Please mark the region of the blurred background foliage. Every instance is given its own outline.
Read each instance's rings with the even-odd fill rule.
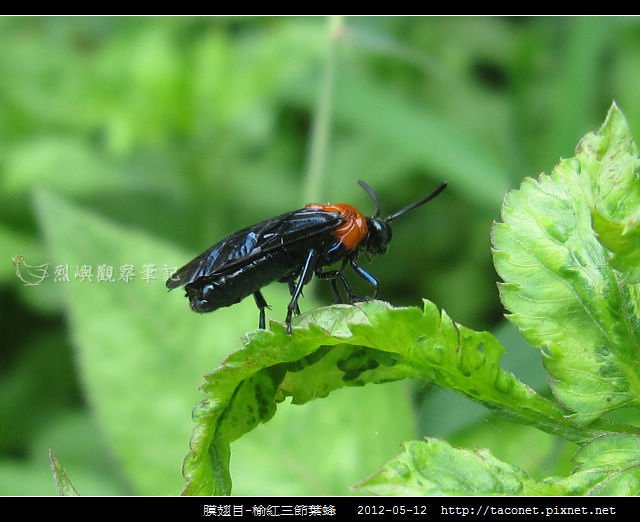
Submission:
[[[0,359],[0,494],[55,494],[46,452],[51,447],[81,494],[176,494],[181,488],[180,466],[192,425],[190,415],[204,374],[217,366],[228,352],[239,348],[242,333],[256,326],[257,312],[252,301],[202,317],[191,312],[181,292],[165,293],[162,269],[179,266],[230,232],[313,200],[353,203],[369,213],[372,205],[355,181],[363,178],[378,191],[384,214],[402,207],[447,178],[450,187],[439,200],[396,223],[390,253],[373,261],[371,269],[383,282],[381,298],[398,305],[418,305],[427,296],[465,326],[493,331],[506,345],[505,366],[540,391],[548,390],[539,357],[503,319],[490,252],[490,228],[506,191],[569,156],[581,136],[600,125],[613,99],[622,107],[637,137],[640,123],[640,22],[634,18],[299,18],[8,18],[0,18],[0,321],[3,337]],[[300,407],[283,404],[274,419],[233,445],[232,469],[236,494],[343,494],[400,450],[400,442],[428,434],[468,447],[485,447],[537,477],[569,471],[572,447],[550,436],[492,418],[483,408],[448,392],[398,383],[336,393],[328,398]],[[138,276],[130,283],[82,282],[75,278],[76,267],[83,264],[118,266],[134,263]],[[26,287],[17,277],[11,259],[20,253],[32,265],[51,263],[50,275],[41,286]],[[286,290],[275,284],[266,290],[273,320],[283,320]],[[330,292],[316,284],[301,303],[304,310],[330,301]],[[330,131],[327,144],[311,150],[313,127],[324,120]],[[52,268],[60,263],[69,265],[69,283],[53,282]],[[144,282],[141,277],[143,262],[158,265],[157,279]],[[308,177],[315,164],[319,178]]]

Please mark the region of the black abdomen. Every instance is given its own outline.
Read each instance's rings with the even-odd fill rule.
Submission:
[[[297,245],[293,248],[275,250],[238,267],[214,275],[202,277],[185,286],[186,294],[189,299],[192,310],[201,313],[214,311],[220,308],[230,306],[237,303],[275,281],[286,280],[297,276],[309,249],[308,245]]]

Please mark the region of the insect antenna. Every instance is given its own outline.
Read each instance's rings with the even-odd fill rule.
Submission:
[[[392,221],[410,211],[425,204],[440,194],[447,186],[447,182],[442,182],[434,191],[416,202],[407,206],[392,214],[384,218],[384,222],[388,223]]]
[[[378,199],[376,194],[373,188],[363,181],[359,179],[358,183],[367,193],[374,203],[375,207],[375,213],[373,217],[378,217],[380,213],[380,208]]]

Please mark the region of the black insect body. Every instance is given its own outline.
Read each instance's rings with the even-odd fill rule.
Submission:
[[[265,310],[268,306],[260,290],[273,281],[287,282],[291,296],[285,321],[287,332],[291,333],[292,314],[299,314],[298,300],[304,287],[313,276],[330,281],[333,294],[337,302],[343,302],[336,282],[341,282],[350,303],[377,297],[380,283],[374,277],[356,263],[360,250],[371,256],[384,253],[391,238],[390,221],[430,201],[446,188],[445,181],[429,195],[383,219],[379,217],[379,205],[375,192],[365,182],[358,182],[375,203],[376,211],[373,217],[365,217],[355,208],[346,204],[308,204],[302,209],[280,215],[239,231],[225,238],[178,270],[167,280],[166,285],[169,290],[184,286],[193,311],[202,313],[233,305],[252,294],[260,311],[259,328],[265,328]],[[354,294],[343,272],[347,265],[373,287],[373,296],[363,298]],[[324,270],[340,261],[338,269]]]

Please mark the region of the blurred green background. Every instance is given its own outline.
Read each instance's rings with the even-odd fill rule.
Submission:
[[[381,298],[398,305],[418,305],[426,296],[467,327],[495,332],[506,345],[505,366],[538,390],[547,390],[539,357],[503,319],[491,260],[490,228],[506,191],[571,155],[579,138],[600,125],[613,99],[622,107],[637,137],[640,120],[640,20],[631,18],[72,18],[0,18],[0,321],[3,337],[0,359],[0,495],[56,494],[46,454],[51,447],[81,494],[177,494],[182,486],[180,468],[192,426],[190,412],[201,396],[202,375],[218,367],[225,355],[241,346],[240,336],[257,325],[258,314],[252,300],[202,317],[191,312],[181,290],[167,294],[162,283],[168,273],[230,232],[312,201],[349,202],[370,213],[372,205],[356,182],[363,178],[377,190],[384,214],[394,211],[448,179],[450,188],[432,204],[396,222],[389,254],[373,260],[370,270],[382,281]],[[454,394],[406,383],[343,390],[303,407],[282,404],[274,419],[231,446],[234,494],[343,494],[401,450],[400,442],[430,434],[467,447],[485,447],[537,477],[569,471],[571,448],[556,438],[490,417],[484,409]],[[50,263],[42,285],[25,286],[11,260],[19,254],[32,267]],[[283,320],[287,291],[282,284],[265,289],[273,320]],[[317,284],[301,302],[303,310],[331,302],[326,286]],[[314,129],[330,129],[326,146],[312,139]],[[132,265],[136,276],[127,283],[119,278],[122,265]],[[20,264],[21,276],[28,281],[43,273]],[[91,282],[75,277],[84,265],[92,268]],[[68,281],[55,269],[67,266]]]

